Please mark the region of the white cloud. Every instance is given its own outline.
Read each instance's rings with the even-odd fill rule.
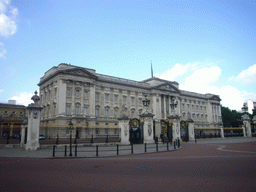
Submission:
[[[188,71],[191,66],[191,64],[189,63],[185,65],[177,64],[175,64],[173,68],[172,68],[166,72],[160,75],[158,74],[156,74],[156,76],[162,79],[164,79],[168,80],[173,81],[178,77],[183,75]]]
[[[0,90],[0,92],[3,92],[5,90]]]
[[[255,84],[256,82],[256,64],[253,65],[248,68],[248,69],[244,70],[239,74],[235,78],[233,75],[230,79],[229,77],[229,81],[234,81],[239,82],[245,84]]]
[[[162,74],[157,77],[162,78],[168,80],[173,80],[171,81],[177,80],[176,78],[183,75],[187,73],[188,75],[183,82],[177,82],[180,84],[179,87],[182,90],[194,92],[204,94],[209,93],[219,95],[222,100],[221,103],[223,106],[240,111],[242,106],[243,106],[243,102],[249,99],[256,99],[256,94],[252,93],[248,93],[243,91],[238,90],[237,88],[229,85],[223,86],[222,87],[217,84],[219,79],[221,75],[221,69],[217,66],[202,67],[202,65],[196,65],[192,66],[191,64],[182,65],[177,63],[173,68]],[[173,74],[172,78],[169,77]],[[252,69],[251,67],[247,69]],[[247,76],[249,73],[247,71]]]
[[[12,100],[16,100],[16,103],[19,104],[27,106],[29,104],[33,103],[33,100],[32,102],[31,97],[35,94],[33,93],[21,92],[19,96],[14,96],[11,98],[9,99]]]
[[[8,37],[11,35],[15,34],[15,33],[17,30],[17,25],[16,20],[18,13],[18,9],[11,6],[10,5],[10,0],[0,0],[0,36],[7,37]]]
[[[7,53],[7,51],[4,47],[4,44],[0,42],[0,58],[4,58],[6,53]]]

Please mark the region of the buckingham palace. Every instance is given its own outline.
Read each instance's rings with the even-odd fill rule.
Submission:
[[[150,101],[148,108],[154,115],[153,119],[154,123],[154,136],[159,136],[167,132],[163,127],[163,123],[167,122],[168,126],[171,126],[168,117],[172,111],[172,103],[175,98],[176,112],[179,116],[181,121],[185,122],[189,120],[194,122],[195,132],[198,130],[197,134],[204,134],[208,132],[220,135],[220,128],[222,125],[220,99],[218,95],[210,94],[200,94],[179,89],[179,84],[174,81],[169,81],[157,78],[152,75],[151,78],[141,81],[137,81],[116,77],[96,73],[96,70],[72,65],[63,63],[53,67],[46,72],[38,84],[40,88],[40,104],[42,108],[41,114],[40,133],[45,135],[48,139],[57,137],[64,138],[69,135],[68,129],[71,119],[74,126],[73,135],[79,138],[85,138],[100,135],[120,135],[119,118],[124,111],[129,119],[138,119],[144,109],[143,102],[145,94]]]

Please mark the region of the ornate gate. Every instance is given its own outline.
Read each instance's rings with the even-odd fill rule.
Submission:
[[[182,141],[189,141],[188,125],[188,123],[186,121],[182,120],[180,123],[180,125],[181,137]]]
[[[168,119],[162,119],[161,122],[161,140],[162,138],[163,142],[168,141],[168,142],[172,142],[173,135],[172,130],[172,125],[169,121]]]
[[[130,136],[129,141],[130,139],[131,144],[139,144],[143,143],[143,124],[141,124],[139,119],[135,118],[133,119],[131,119],[129,125],[130,123]]]

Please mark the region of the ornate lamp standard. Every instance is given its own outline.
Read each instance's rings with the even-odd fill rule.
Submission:
[[[70,152],[69,156],[72,156],[72,135],[73,125],[72,120],[70,120],[68,125],[71,127],[69,127],[70,135]]]
[[[145,99],[141,102],[143,102],[143,106],[147,107],[146,108],[146,111],[148,111],[148,106],[150,105],[150,101],[147,97],[147,94],[145,94]]]
[[[177,100],[175,103],[175,98],[173,95],[171,98],[171,102],[170,106],[172,110],[172,112],[175,112],[175,108],[177,108]]]

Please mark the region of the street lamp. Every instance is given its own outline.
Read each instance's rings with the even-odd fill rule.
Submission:
[[[147,107],[146,108],[147,111],[148,109],[149,104],[150,106],[150,101],[147,97],[147,94],[145,94],[145,99],[141,102],[143,102],[143,106]]]
[[[171,98],[171,102],[170,106],[173,111],[174,111],[174,110],[177,106],[177,102],[178,104],[177,100],[175,103],[175,98],[173,95]]]
[[[68,125],[70,126],[69,129],[70,133],[69,131],[70,137],[70,152],[69,156],[72,156],[72,135],[73,125],[72,120],[70,120]]]

